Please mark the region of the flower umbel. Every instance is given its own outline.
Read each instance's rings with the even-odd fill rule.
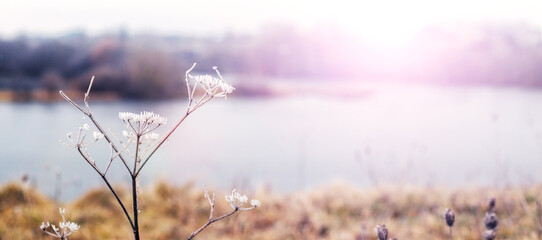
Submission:
[[[378,240],[387,240],[388,234],[388,230],[384,224],[380,225],[377,225],[374,230],[378,237]]]
[[[455,215],[453,211],[449,209],[446,209],[445,213],[444,214],[444,218],[446,222],[446,223],[449,227],[453,227],[453,226],[455,219]]]
[[[44,223],[43,221],[39,228],[49,235],[53,236],[58,238],[67,240],[67,237],[79,229],[80,227],[79,225],[75,223],[70,221],[66,221],[65,216],[64,218],[65,209],[60,208],[59,211],[62,217],[62,222],[59,222],[59,227],[57,227],[53,224],[51,224],[48,222]]]
[[[261,205],[261,202],[258,200],[254,200],[256,199],[251,200],[250,203],[252,207],[250,208],[243,208],[243,205],[247,203],[248,199],[246,195],[242,195],[235,191],[237,190],[235,188],[230,195],[225,195],[226,200],[234,210],[248,210],[252,209]]]
[[[214,77],[210,75],[195,75],[197,76],[187,75],[191,78],[194,79],[197,83],[201,84],[205,92],[211,96],[216,97],[224,97],[226,98],[228,94],[232,93],[235,88],[231,85],[225,82],[220,73],[217,67],[213,67],[219,77],[219,78]]]
[[[60,143],[65,145],[68,146],[76,148],[84,148],[87,146],[96,142],[105,136],[102,133],[94,131],[93,134],[93,141],[88,142],[84,142],[87,135],[85,133],[90,129],[89,125],[85,123],[81,126],[78,129],[77,139],[72,138],[72,132],[68,132],[66,135],[68,141],[66,141],[60,140]]]
[[[126,125],[130,130],[131,128],[131,133],[126,132],[125,134],[123,131],[123,135],[127,137],[132,136],[137,136],[141,137],[147,134],[161,126],[167,123],[167,119],[166,118],[152,112],[146,112],[146,111],[138,114],[129,112],[120,112],[119,117]]]
[[[219,221],[228,217],[236,213],[240,210],[251,210],[261,205],[260,201],[254,199],[250,201],[251,207],[243,208],[242,207],[246,202],[247,204],[248,199],[246,195],[241,195],[234,189],[231,194],[225,196],[226,200],[230,203],[230,205],[233,209],[232,211],[219,217],[213,218],[215,202],[215,195],[210,196],[207,190],[205,190],[204,197],[209,201],[210,207],[210,213],[208,222],[195,231],[191,233],[187,240],[193,239],[194,237],[207,227],[214,222]]]
[[[261,206],[261,202],[258,200],[254,199],[250,201],[251,205],[251,206],[256,207],[257,207]]]
[[[162,125],[166,124],[168,119],[152,112],[145,111],[138,114],[127,112],[120,112],[119,117],[136,136],[142,136],[148,133]]]

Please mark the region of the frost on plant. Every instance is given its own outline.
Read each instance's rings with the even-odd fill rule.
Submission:
[[[235,188],[230,195],[225,195],[226,200],[230,205],[233,209],[242,210],[249,210],[253,208],[257,207],[261,205],[260,201],[254,199],[250,201],[251,207],[252,208],[243,208],[243,206],[247,203],[248,199],[246,195],[241,195],[240,193],[236,192]]]
[[[167,119],[151,111],[144,111],[139,113],[121,112],[117,115],[124,123],[127,129],[122,132],[123,138],[118,138],[114,133],[105,131],[93,115],[88,102],[94,78],[92,78],[83,100],[84,106],[79,105],[60,90],[62,97],[85,115],[93,123],[92,127],[85,123],[79,127],[75,137],[71,132],[67,134],[67,141],[60,140],[62,144],[75,148],[86,162],[95,170],[107,186],[111,193],[116,199],[132,229],[136,240],[140,240],[139,219],[139,203],[138,199],[139,187],[139,176],[143,168],[153,155],[188,116],[213,98],[225,98],[236,89],[232,86],[225,82],[217,67],[213,67],[218,77],[214,77],[210,75],[190,75],[191,71],[196,67],[195,63],[185,74],[188,102],[186,109],[174,125],[165,135],[161,136],[153,131],[167,123]],[[131,180],[132,192],[131,204],[129,205],[120,199],[115,188],[110,183],[107,175],[112,162],[117,159],[122,162]],[[205,195],[211,205],[211,213],[208,223],[190,235],[189,240],[210,224],[233,214],[239,210],[249,210],[261,205],[258,200],[250,200],[250,206],[244,206],[248,201],[247,197],[238,193],[234,190],[226,199],[233,208],[232,212],[217,218],[213,218],[214,202],[214,194],[211,199],[206,191]],[[109,144],[111,153],[105,168],[100,168],[86,147],[102,139]],[[48,228],[49,224],[44,224],[42,228]],[[94,127],[97,131],[89,132]],[[57,227],[52,226],[55,233]],[[132,206],[131,210],[126,206]],[[64,224],[60,226],[68,226]]]
[[[229,203],[233,210],[226,214],[219,217],[213,218],[215,202],[215,195],[210,196],[206,189],[204,196],[209,202],[210,206],[210,214],[207,222],[202,226],[191,234],[188,238],[188,240],[193,238],[208,226],[213,223],[228,217],[234,214],[240,210],[251,210],[261,205],[260,201],[254,199],[250,201],[251,207],[243,207],[243,205],[247,203],[248,199],[247,195],[241,195],[234,189],[230,195],[225,196],[227,202]]]
[[[58,227],[53,224],[51,224],[48,222],[42,222],[40,229],[42,230],[49,235],[63,240],[67,240],[68,238],[67,237],[79,229],[80,227],[79,225],[75,223],[70,221],[66,221],[64,214],[65,213],[65,209],[60,208],[59,211],[62,217],[62,221],[60,222]]]

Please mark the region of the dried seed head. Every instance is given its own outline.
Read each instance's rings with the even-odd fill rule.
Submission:
[[[486,230],[482,235],[484,240],[494,240],[496,237],[496,231],[493,229],[489,230]]]
[[[378,240],[387,240],[388,232],[388,230],[384,224],[380,225],[377,225],[375,229],[374,229],[377,234],[378,238]]]
[[[486,213],[484,220],[484,223],[486,227],[488,230],[492,230],[496,228],[498,224],[498,219],[496,214],[492,212],[490,213]]]
[[[452,227],[454,223],[455,219],[455,216],[453,211],[449,209],[446,209],[445,214],[444,212],[444,217],[447,225],[450,227]]]
[[[495,205],[496,203],[496,199],[492,197],[492,198],[489,199],[488,205],[489,207],[488,212],[494,212]]]

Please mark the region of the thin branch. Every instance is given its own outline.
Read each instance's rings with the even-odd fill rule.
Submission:
[[[90,113],[90,108],[88,103],[88,99],[89,97],[90,91],[92,87],[94,79],[94,76],[92,76],[89,86],[86,93],[85,92],[84,101],[85,105],[87,109],[87,112]]]
[[[234,209],[234,210],[226,214],[221,216],[214,219],[208,219],[210,220],[198,229],[190,234],[190,236],[186,239],[190,240],[192,239],[203,230],[211,224],[217,221],[219,221],[236,213],[239,209]],[[214,206],[214,205],[212,205],[211,210],[211,215],[213,210]]]
[[[138,195],[137,185],[137,181],[138,181],[136,176],[132,176],[132,193],[133,211],[134,221],[134,225],[132,225],[134,233],[135,239],[138,240],[139,240],[139,232],[138,213],[139,213],[138,208],[138,198],[137,193]]]
[[[138,158],[140,157],[139,154],[140,141],[141,137],[140,135],[136,135],[136,145],[135,154],[134,163],[134,167],[132,172],[135,173],[137,171],[140,160],[139,162]]]
[[[118,155],[131,175],[133,175],[128,166],[126,161],[119,150],[117,148],[111,140],[108,135],[98,123],[91,113],[90,108],[88,104],[88,100],[91,88],[93,83],[94,77],[92,77],[88,88],[85,94],[84,101],[87,111],[83,110],[84,109],[72,100],[62,91],[59,92],[62,97],[68,102],[78,109],[84,114],[90,118],[93,123],[100,132],[108,142],[112,148]],[[135,225],[127,211],[126,208],[116,192],[110,184],[105,175],[105,173],[102,173],[90,159],[82,151],[80,146],[76,147],[83,158],[84,158],[101,177],[108,187],[111,192],[115,197],[117,201],[121,207],[135,234],[136,230]],[[109,166],[106,168],[109,169]]]
[[[192,113],[193,112],[206,103],[212,99],[213,99],[213,96],[210,96],[209,98],[204,101],[200,103],[197,103],[199,104],[193,107],[195,108],[190,109],[189,113]]]
[[[200,104],[205,98],[206,97],[208,96],[208,92],[205,92],[204,96],[203,94],[202,96],[199,100],[195,100],[196,104],[193,108],[189,108],[190,111],[193,111],[191,110],[197,108]],[[212,99],[212,94],[211,97]],[[206,102],[209,100],[205,101]]]
[[[91,115],[90,109],[88,105],[88,100],[94,77],[92,77],[90,82],[89,87],[85,95],[84,101],[87,108],[87,111],[86,111],[65,94],[63,91],[59,91],[60,95],[68,102],[78,109],[84,114],[89,117],[98,130],[103,134],[105,139],[110,143],[114,150],[118,153],[120,152],[108,135],[98,123],[92,114]],[[133,174],[128,165],[122,154],[119,154],[119,157],[123,162],[126,168],[130,173],[131,174]]]
[[[104,175],[106,175],[114,159],[119,156],[120,152],[122,152],[126,150],[126,149],[129,145],[130,144],[125,145],[123,149],[119,152],[117,152],[115,153],[111,146],[111,143],[110,145],[111,149],[111,153],[110,160],[107,166],[105,172],[104,170]]]
[[[193,90],[191,91],[189,80],[189,73],[195,68],[196,64],[197,63],[194,63],[191,68],[186,71],[185,75],[185,79],[187,87],[187,92],[189,99],[188,107],[190,107],[191,102],[192,104],[191,92],[195,91]],[[195,88],[197,86],[194,86],[194,90]]]
[[[102,173],[96,166],[93,162],[93,161],[90,157],[90,156],[85,155],[81,149],[81,147],[77,147],[77,149],[80,154],[95,171],[101,176],[103,175]]]
[[[67,96],[63,91],[59,91],[59,94],[68,102],[78,109],[86,115],[87,115],[87,112],[86,112],[76,103]]]
[[[189,105],[188,103],[189,107],[188,105],[189,109],[194,99],[193,96],[194,98],[195,91],[197,87],[198,82],[196,81],[194,84],[194,85],[193,89],[191,93],[188,97],[189,97]]]
[[[141,170],[152,156],[160,147],[169,137],[178,127],[186,118],[191,112],[186,112],[185,114],[178,122],[162,139],[151,152],[145,159],[135,173],[134,176],[138,176]]]
[[[102,178],[110,190],[115,197],[117,201],[121,207],[124,213],[130,224],[132,229],[135,229],[134,224],[124,205],[117,194],[113,188],[110,184],[106,177],[107,176],[101,175]]]
[[[96,127],[100,132],[100,133],[104,134],[104,138],[106,139],[108,143],[110,143],[112,147],[119,155],[118,155],[124,164],[127,170],[132,174],[124,157],[113,142],[112,142],[110,138],[100,125],[98,123],[95,119],[93,115],[89,112],[88,116]]]
[[[83,153],[79,147],[78,150],[81,155],[93,168],[102,178],[104,182],[105,182],[109,189],[115,197],[117,201],[123,210],[123,211],[129,222],[132,228],[133,229],[134,229],[134,225],[131,218],[126,209],[124,205],[120,199],[116,192],[110,184],[105,175],[100,172],[100,170],[90,163],[89,159]]]

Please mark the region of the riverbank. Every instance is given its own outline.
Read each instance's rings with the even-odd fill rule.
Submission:
[[[63,99],[60,95],[58,91],[50,91],[42,89],[30,90],[10,90],[0,89],[0,102],[49,102],[62,101]],[[93,98],[105,101],[111,101],[118,100],[121,98],[113,92],[109,92],[105,93],[103,92],[101,93],[93,93]],[[72,96],[76,99],[83,99],[84,93],[80,91],[74,90],[65,91],[68,96]]]
[[[251,211],[243,211],[225,220],[215,223],[198,235],[199,239],[375,239],[374,227],[378,224],[386,224],[391,237],[401,239],[447,239],[448,228],[442,216],[445,209],[450,208],[455,211],[454,239],[480,239],[484,228],[483,221],[488,199],[496,197],[496,213],[499,219],[497,239],[536,239],[540,232],[540,200],[542,196],[542,185],[508,188],[480,188],[462,189],[426,188],[402,186],[390,186],[365,191],[345,184],[336,184],[316,189],[288,194],[277,194],[264,189],[238,191],[250,197],[261,200],[263,206]],[[91,190],[72,202],[56,203],[31,187],[11,183],[0,187],[0,235],[2,239],[42,239],[47,236],[38,228],[42,221],[56,222],[59,218],[57,207],[66,208],[66,218],[82,226],[70,239],[129,239],[131,235],[130,228],[114,198],[105,188]],[[209,204],[203,197],[203,189],[191,184],[176,186],[165,183],[159,183],[143,190],[140,198],[141,208],[140,223],[143,239],[183,239],[205,222],[208,216]],[[217,194],[215,215],[220,215],[230,210],[223,196],[228,192],[208,190]],[[121,198],[127,198],[130,192],[125,189],[121,192]]]

